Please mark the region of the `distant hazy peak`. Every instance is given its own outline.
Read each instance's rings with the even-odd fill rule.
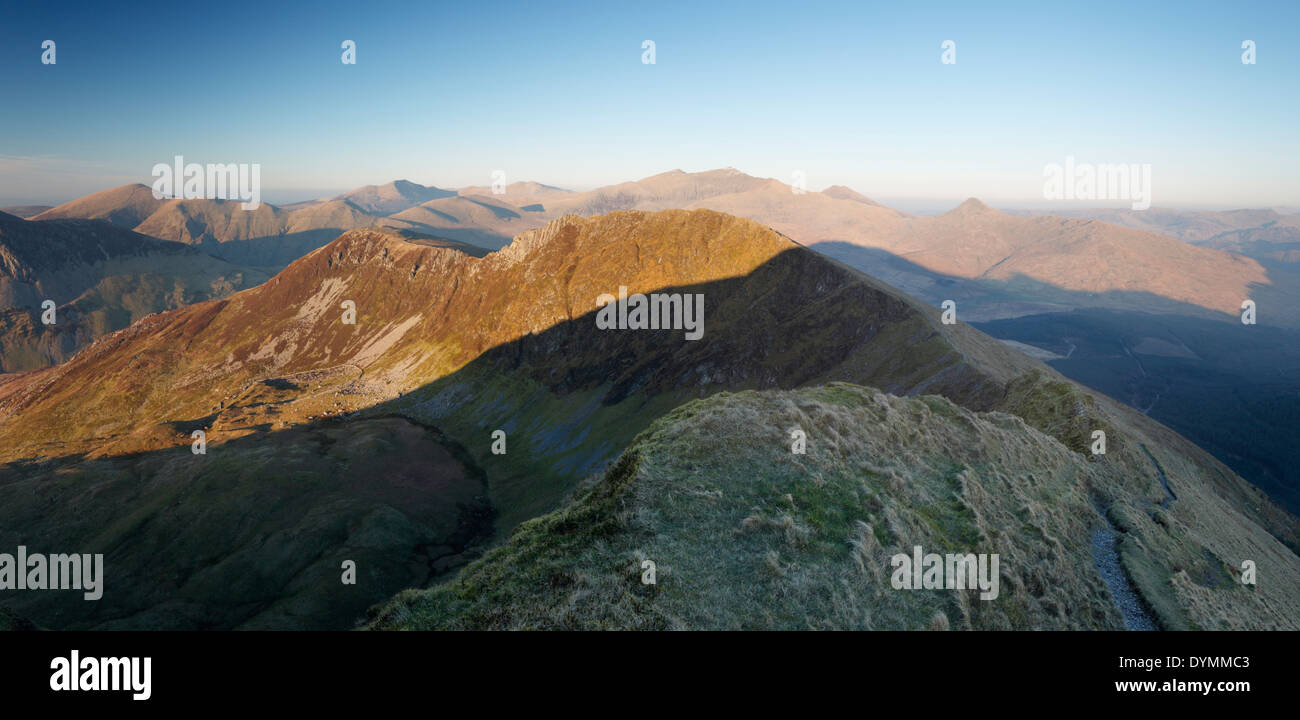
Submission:
[[[399,179],[383,185],[367,185],[333,197],[331,200],[347,200],[364,212],[380,215],[389,215],[438,198],[453,196],[457,193],[432,186],[426,186],[403,179]]]
[[[944,214],[946,216],[969,216],[979,214],[1002,214],[991,208],[975,197],[970,197],[960,204],[960,205]]]
[[[35,220],[43,220],[67,218],[105,219],[120,227],[132,228],[139,224],[164,204],[165,200],[154,198],[151,187],[137,183],[129,183],[69,201],[31,217]]]
[[[876,202],[856,191],[846,186],[840,185],[834,185],[823,190],[822,194],[837,199],[847,200],[877,207],[883,207],[881,204]]]

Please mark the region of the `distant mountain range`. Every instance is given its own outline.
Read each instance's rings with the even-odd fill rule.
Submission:
[[[1300,214],[1279,212],[1273,209],[1217,211],[1198,211],[1152,208],[1141,212],[1119,209],[1101,209],[1052,211],[1052,214],[1098,219],[1109,223],[1155,232],[1203,247],[1221,250],[1257,260],[1274,275],[1291,276],[1286,281],[1292,286],[1300,285],[1293,277],[1300,272]],[[1019,214],[1031,214],[1027,211],[1010,211]]]
[[[52,206],[44,205],[21,205],[17,206],[0,207],[0,212],[26,219],[41,213],[52,208]]]
[[[194,245],[234,263],[279,268],[348,230],[378,225],[418,231],[491,249],[502,247],[519,233],[568,214],[587,216],[615,211],[706,208],[753,219],[929,301],[954,300],[964,319],[978,321],[1080,307],[1101,307],[1149,312],[1197,312],[1216,317],[1236,316],[1245,298],[1276,306],[1300,300],[1300,281],[1289,271],[1260,263],[1290,257],[1290,234],[1300,221],[1271,211],[1178,214],[1167,212],[1096,211],[1114,222],[1051,216],[1023,217],[995,211],[973,198],[954,210],[934,218],[916,217],[890,209],[840,185],[817,193],[801,192],[783,183],[728,169],[694,173],[676,171],[580,193],[533,183],[514,183],[496,195],[487,187],[464,188],[458,192],[403,181],[361,188],[329,199],[297,203],[285,209],[266,204],[252,213],[220,200],[156,200],[144,185],[124,186],[76,200],[35,215],[36,220],[67,217],[102,218],[147,235]],[[1293,314],[1262,313],[1265,322],[1297,324]],[[1183,229],[1168,238],[1170,226]]]
[[[146,317],[96,341],[63,364],[0,379],[0,548],[29,539],[106,554],[106,572],[122,590],[88,604],[51,593],[0,598],[15,615],[49,628],[345,627],[380,602],[370,620],[379,627],[922,627],[941,621],[957,627],[1121,628],[1130,620],[1111,597],[1115,574],[1132,586],[1151,622],[1165,628],[1295,628],[1300,614],[1300,522],[1207,453],[1143,414],[1067,380],[1049,367],[963,323],[945,324],[937,310],[750,219],[699,209],[568,215],[522,233],[497,252],[399,227],[350,230],[253,289]],[[1006,553],[1003,605],[907,593],[875,606],[876,585],[835,599],[847,578],[866,583],[882,558],[921,542]],[[603,330],[596,324],[599,297],[620,292],[704,298],[703,336],[693,341],[681,329]],[[605,195],[556,194],[538,215],[609,202],[675,203],[717,187],[741,188],[713,199],[780,192],[772,183],[725,171],[712,182],[669,174]],[[813,204],[844,203],[896,228],[916,220],[853,198],[824,195]],[[663,594],[636,599],[641,555],[661,561]],[[396,591],[443,580],[514,530],[513,538],[431,596]],[[788,454],[790,424],[804,426],[811,449],[805,460]],[[1268,582],[1246,588],[1233,578],[1244,560],[1256,562]],[[365,568],[366,582],[350,587],[337,580],[344,559]],[[748,612],[761,590],[782,596],[765,619]],[[1109,438],[1104,457],[1089,451],[1096,429]],[[206,454],[191,452],[201,429]],[[458,196],[483,208],[487,197]]]
[[[1140,211],[1108,208],[1037,210],[1007,210],[1012,215],[1050,215],[1066,217],[1095,219],[1130,228],[1159,233],[1193,244],[1204,245],[1218,237],[1227,234],[1272,227],[1300,228],[1300,214],[1279,212],[1273,209],[1245,209],[1222,211],[1185,210],[1155,207]]]
[[[239,202],[207,199],[155,199],[150,188],[138,184],[114,188],[57,206],[31,217],[36,221],[65,218],[101,219],[145,235],[195,246],[212,255],[236,264],[265,267],[273,272],[352,229],[379,226],[436,233],[443,237],[475,243],[491,249],[504,245],[514,233],[538,224],[512,221],[523,217],[519,211],[486,198],[465,198],[453,192],[402,181],[380,186],[369,186],[326,200],[297,203],[285,209],[265,202],[256,210],[242,211]]]

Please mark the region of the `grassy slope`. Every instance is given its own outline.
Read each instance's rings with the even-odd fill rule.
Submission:
[[[981,628],[1119,628],[1120,618],[1086,550],[1091,531],[1105,524],[1094,509],[1094,498],[1123,490],[1115,470],[1071,450],[1011,415],[973,413],[936,396],[902,399],[845,383],[794,391],[724,393],[679,408],[660,419],[629,448],[601,480],[564,508],[519,526],[509,543],[467,567],[458,578],[428,591],[407,591],[376,613],[374,628],[924,628],[932,625]],[[1002,595],[985,603],[968,592],[892,590],[888,557],[918,544],[929,550],[1000,553]],[[1224,581],[1185,589],[1174,582],[1174,603],[1161,622],[1210,606],[1231,609],[1243,626],[1267,627],[1295,614],[1296,599],[1284,585],[1255,589]],[[1113,514],[1143,514],[1142,498],[1109,497]],[[787,430],[796,425],[809,433],[805,456],[791,454]],[[648,558],[658,565],[658,585],[641,585],[641,562]],[[1254,601],[1261,592],[1290,612],[1278,615]],[[1133,545],[1147,540],[1147,530],[1131,526]]]

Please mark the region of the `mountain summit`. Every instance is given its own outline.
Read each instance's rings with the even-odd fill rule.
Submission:
[[[977,198],[971,197],[952,210],[948,211],[945,215],[952,215],[958,217],[966,217],[974,215],[979,215],[987,213],[995,213],[995,211]]]

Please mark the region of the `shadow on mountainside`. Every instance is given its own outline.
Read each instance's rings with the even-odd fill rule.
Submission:
[[[1238,317],[1142,292],[1078,293],[1020,276],[1011,281],[973,280],[936,273],[885,251],[839,242],[814,244],[815,249],[886,282],[936,307],[946,300],[956,301],[959,318],[998,338],[1020,342],[1049,351],[1039,358],[1068,377],[1145,413],[1187,436],[1294,512],[1300,512],[1300,329],[1273,320],[1297,316],[1285,300],[1285,289],[1255,288],[1260,324],[1246,327]]]
[[[89,604],[76,592],[0,593],[0,603],[45,628],[347,628],[370,606],[404,588],[433,583],[520,522],[558,506],[581,482],[609,464],[650,422],[685,402],[724,390],[790,388],[842,380],[900,395],[941,394],[970,409],[1010,411],[1082,454],[1090,429],[1108,421],[1098,401],[1032,367],[1007,366],[1021,357],[961,327],[948,331],[963,339],[959,350],[936,326],[931,311],[866,282],[844,282],[843,269],[812,254],[789,249],[742,277],[656,291],[706,296],[704,338],[689,342],[682,330],[598,331],[594,311],[484,351],[449,376],[342,417],[279,429],[259,406],[256,423],[238,425],[239,406],[224,407],[204,456],[190,453],[190,438],[176,431],[197,429],[207,418],[158,418],[177,446],[128,456],[98,457],[93,447],[54,460],[11,463],[0,470],[0,549],[26,545],[30,552],[105,553],[105,599]],[[1161,480],[1127,435],[1130,431],[1200,463],[1198,451],[1179,437],[1141,417],[1125,418],[1126,425],[1113,429],[1107,462],[1124,466],[1128,491],[1156,496]],[[1218,493],[1294,549],[1295,522],[1207,461],[1203,471]],[[342,584],[345,560],[356,561],[356,585]],[[495,430],[505,431],[506,453],[493,453]],[[999,379],[980,368],[993,364],[1013,380]],[[260,378],[271,387],[290,388],[278,378]]]
[[[1008,280],[959,277],[936,272],[882,249],[862,247],[848,242],[819,242],[809,247],[891,285],[936,307],[944,300],[956,300],[960,319],[970,322],[982,322],[1025,315],[1093,308],[1161,314],[1174,314],[1210,320],[1239,322],[1241,316],[1212,310],[1192,303],[1172,299],[1146,291],[1113,290],[1099,293],[1074,291],[1019,274]],[[1300,326],[1300,315],[1292,310],[1298,297],[1291,276],[1277,273],[1283,282],[1273,285],[1252,284],[1250,299],[1255,300],[1259,309],[1258,320],[1261,324],[1288,327]]]
[[[662,291],[706,297],[704,337],[688,342],[684,330],[601,331],[592,313],[490,349],[450,376],[349,416],[283,429],[273,420],[275,402],[259,397],[246,425],[237,419],[247,408],[226,405],[215,417],[158,417],[159,437],[171,437],[174,448],[113,457],[98,456],[93,446],[54,460],[10,463],[0,473],[0,547],[29,546],[31,552],[105,553],[107,581],[104,600],[90,604],[71,592],[0,593],[0,602],[44,627],[226,628],[231,627],[346,627],[370,605],[405,587],[418,586],[465,559],[463,551],[490,535],[493,511],[502,530],[554,507],[585,477],[600,470],[657,416],[688,400],[722,390],[797,386],[839,379],[871,384],[902,395],[923,388],[987,409],[1003,394],[998,384],[963,361],[910,303],[864,283],[843,283],[843,271],[809,253],[787,251],[746,276]],[[221,425],[210,437],[206,455],[191,454],[189,431]],[[358,585],[341,585],[343,559],[358,561]],[[490,452],[495,428],[508,433],[505,455]],[[385,437],[403,417],[402,442]],[[460,458],[431,468],[429,454]],[[292,388],[294,383],[262,378],[269,388]],[[487,476],[487,491],[468,477]]]

